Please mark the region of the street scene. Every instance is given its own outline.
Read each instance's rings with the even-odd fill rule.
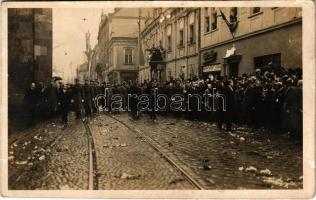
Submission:
[[[82,8],[78,9],[62,8],[8,8],[8,102],[9,106],[8,157],[8,190],[186,190],[303,189],[303,132],[302,89],[303,85],[302,52],[302,9],[298,7],[185,7],[172,8],[147,7],[143,8]]]

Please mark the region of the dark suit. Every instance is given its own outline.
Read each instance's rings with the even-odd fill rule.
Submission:
[[[83,92],[81,85],[77,84],[76,83],[72,89],[73,108],[75,113],[76,113],[76,118],[78,119],[80,118],[82,106]]]
[[[68,91],[66,90],[60,90],[58,94],[58,100],[59,108],[62,120],[62,122],[66,124],[68,121],[68,114],[70,107],[70,95]]]

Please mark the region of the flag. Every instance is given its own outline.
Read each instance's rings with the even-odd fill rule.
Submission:
[[[221,16],[222,18],[229,27],[230,24],[227,19],[224,13],[220,10]]]
[[[237,28],[239,22],[237,21],[230,23],[227,19],[224,13],[220,10],[221,15],[223,20],[224,20],[228,27],[233,38],[234,38],[235,32]]]

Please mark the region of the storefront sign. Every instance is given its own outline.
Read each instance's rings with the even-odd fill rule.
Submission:
[[[204,73],[213,72],[221,71],[222,65],[220,64],[216,64],[212,65],[203,67],[203,71]]]
[[[206,52],[203,54],[204,62],[205,63],[207,63],[215,61],[217,58],[217,52],[216,52],[212,50],[213,51]]]

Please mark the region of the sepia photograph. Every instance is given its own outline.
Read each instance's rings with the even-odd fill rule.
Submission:
[[[130,2],[126,5],[108,2],[99,6],[77,6],[74,1],[66,5],[50,3],[26,4],[8,2],[2,5],[2,22],[2,57],[2,83],[6,82],[1,94],[7,96],[1,106],[7,112],[1,120],[7,128],[3,134],[5,162],[4,181],[8,191],[80,191],[84,190],[111,191],[166,191],[197,191],[237,191],[258,190],[264,194],[273,191],[302,191],[312,187],[314,193],[314,172],[315,162],[304,158],[308,153],[310,159],[314,159],[314,118],[315,84],[315,76],[314,49],[309,49],[309,60],[304,60],[306,50],[303,41],[314,43],[308,46],[314,48],[315,36],[305,37],[304,20],[311,19],[309,14],[305,19],[303,4],[266,4],[255,3],[249,4],[234,2],[223,4],[201,2],[196,4],[159,2],[154,4]],[[306,99],[305,92],[312,96]],[[312,102],[310,108],[305,103]],[[315,21],[310,21],[312,28]]]

